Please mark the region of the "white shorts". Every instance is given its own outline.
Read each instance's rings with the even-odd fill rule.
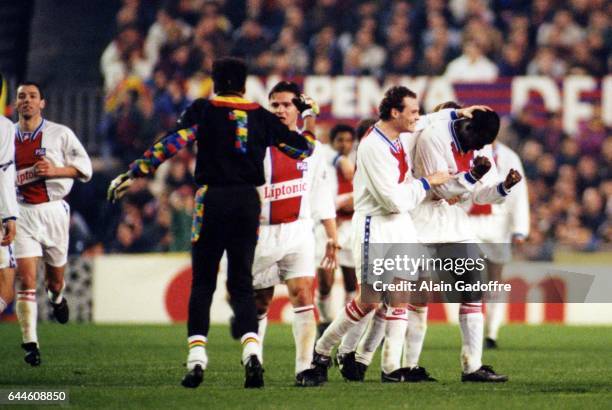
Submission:
[[[338,243],[341,248],[337,253],[338,266],[341,266],[353,268],[355,267],[352,248],[353,242],[352,237],[353,233],[351,220],[337,220],[337,229]]]
[[[20,216],[17,220],[17,229],[15,241],[15,255],[17,259],[31,257],[43,257],[44,262],[54,267],[64,266],[67,262],[68,245],[69,237],[70,207],[65,201],[59,200],[35,205],[19,204]]]
[[[0,246],[0,269],[12,268],[16,268],[16,262],[13,244],[6,246]]]
[[[397,214],[370,216],[360,215],[356,213],[353,218],[352,223],[353,244],[352,247],[357,279],[360,284],[364,260],[363,259],[363,246],[365,246],[365,242],[372,243],[395,244],[413,244],[418,243],[416,232],[411,216],[408,214]]]
[[[503,264],[509,263],[512,259],[511,242],[512,235],[510,231],[510,220],[507,214],[493,214],[487,215],[470,216],[470,221],[474,228],[477,238],[482,242],[480,246],[484,257],[494,263]]]
[[[418,234],[418,240],[422,243],[431,243],[478,242],[471,223],[465,210],[461,207],[457,205],[449,205],[445,200],[433,201],[427,200],[411,212]]]
[[[311,220],[298,220],[291,223],[272,225],[260,225],[259,237],[255,252],[253,268],[253,289],[262,289],[271,287],[297,277],[315,277],[313,224]]]

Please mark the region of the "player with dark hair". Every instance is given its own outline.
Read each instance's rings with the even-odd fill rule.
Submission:
[[[128,172],[120,175],[111,183],[108,193],[109,200],[114,201],[122,196],[134,178],[143,177],[153,174],[159,165],[187,145],[197,142],[195,180],[200,187],[196,192],[192,231],[192,259],[193,279],[189,304],[187,373],[182,382],[182,386],[195,388],[201,384],[208,361],[206,349],[210,320],[210,308],[217,281],[218,266],[223,253],[227,250],[228,264],[227,286],[236,320],[235,331],[241,335],[242,363],[245,367],[245,388],[262,387],[264,382],[253,288],[252,268],[261,208],[260,200],[256,187],[266,182],[263,163],[267,147],[274,146],[286,155],[296,159],[306,159],[314,149],[314,114],[312,104],[297,97],[293,102],[304,119],[304,132],[290,131],[276,116],[257,104],[243,98],[247,73],[246,64],[242,60],[227,57],[216,60],[213,64],[212,76],[216,95],[209,100],[196,99],[178,119],[179,130],[168,135],[145,152],[144,156],[132,163]]]
[[[495,112],[488,110],[475,110],[472,118],[457,119],[448,124],[432,123],[418,135],[414,154],[415,175],[426,175],[440,169],[448,170],[457,177],[433,189],[424,202],[412,213],[420,242],[428,245],[433,254],[441,257],[445,244],[478,242],[473,227],[464,208],[454,204],[456,198],[478,204],[503,203],[511,188],[521,180],[521,176],[515,169],[510,169],[504,181],[499,182],[490,145],[495,139],[499,130],[500,120]],[[462,366],[462,382],[504,382],[508,380],[507,376],[495,373],[491,367],[482,364],[483,319],[481,298],[477,295],[461,300],[459,319],[462,336],[461,360]],[[404,353],[404,365],[407,372],[419,369],[418,362],[426,331],[427,303],[412,303],[409,307],[408,327]]]
[[[293,159],[281,154],[277,148],[269,147],[264,162],[266,183],[258,188],[262,202],[261,223],[253,268],[253,283],[259,323],[259,334],[262,345],[266,330],[268,308],[274,293],[274,286],[283,282],[287,287],[289,299],[293,307],[294,316],[292,326],[296,352],[295,377],[297,386],[316,386],[321,383],[316,372],[311,369],[312,354],[316,337],[316,323],[313,300],[315,269],[315,243],[313,229],[313,220],[320,220],[326,231],[326,252],[322,264],[326,272],[333,271],[336,266],[337,239],[334,201],[321,150],[322,144],[316,142],[313,154],[305,159]],[[270,109],[290,130],[297,130],[299,111],[292,101],[300,97],[300,90],[296,83],[283,81],[274,86],[269,94]]]
[[[338,263],[343,276],[345,295],[345,303],[353,299],[356,294],[358,288],[351,248],[351,233],[350,222],[353,212],[353,193],[352,181],[355,170],[355,164],[352,158],[355,139],[355,129],[347,124],[337,124],[330,130],[330,143],[328,148],[325,152],[325,161],[331,175],[330,181],[335,198],[336,217],[338,233]],[[334,318],[331,306],[331,290],[334,282],[335,270],[327,270],[319,268],[317,273],[318,283],[318,295],[317,302],[319,310],[320,322],[317,332],[321,335]],[[317,229],[317,238],[322,237],[321,229]]]
[[[60,323],[66,323],[69,319],[68,303],[63,293],[65,287],[64,276],[68,253],[70,208],[63,199],[70,191],[75,179],[86,182],[92,177],[92,165],[87,153],[71,129],[63,125],[51,122],[41,116],[46,103],[43,92],[39,84],[32,82],[22,82],[17,89],[16,105],[19,116],[14,140],[15,146],[16,180],[18,188],[19,212],[15,242],[15,249],[20,289],[17,293],[16,312],[21,326],[23,342],[22,347],[26,352],[25,361],[34,367],[41,363],[38,341],[37,326],[36,280],[38,263],[41,256],[45,264],[45,274],[47,293],[52,305],[55,318]]]

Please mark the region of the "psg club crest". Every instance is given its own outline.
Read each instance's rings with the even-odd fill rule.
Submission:
[[[301,162],[297,162],[296,166],[298,170],[304,172],[308,170],[308,163],[303,161],[299,161]]]
[[[35,156],[42,157],[46,155],[46,148],[39,148],[35,150]]]

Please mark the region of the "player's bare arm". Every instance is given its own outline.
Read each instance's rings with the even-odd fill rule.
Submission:
[[[71,179],[82,178],[86,176],[75,167],[73,166],[60,167],[56,167],[52,162],[45,158],[42,159],[34,164],[34,169],[37,176],[42,177],[49,179],[54,178],[73,178]]]

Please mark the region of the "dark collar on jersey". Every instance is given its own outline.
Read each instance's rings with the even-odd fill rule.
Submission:
[[[459,120],[453,120],[449,122],[449,129],[454,143],[458,151],[462,153],[465,153],[462,148],[457,135],[456,134],[454,127],[454,123]]]
[[[17,138],[18,138],[20,142],[22,142],[26,139],[28,139],[32,140],[36,139],[39,134],[45,123],[45,119],[43,118],[41,122],[34,132],[22,132],[20,129],[18,123],[16,128],[17,130]]]

